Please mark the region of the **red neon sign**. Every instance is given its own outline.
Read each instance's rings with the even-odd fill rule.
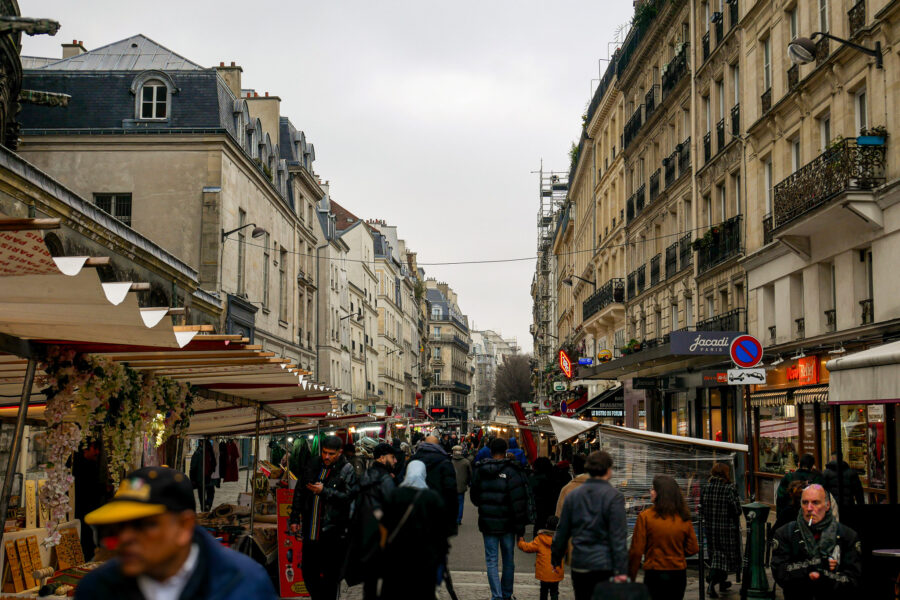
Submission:
[[[559,350],[559,365],[564,374],[568,378],[572,378],[573,374],[572,361],[568,354],[563,350]]]

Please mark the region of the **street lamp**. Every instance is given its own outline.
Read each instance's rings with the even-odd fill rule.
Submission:
[[[591,284],[595,290],[596,288],[596,282],[577,276],[573,275],[562,280],[562,283],[570,287],[574,286],[573,285],[573,278]]]
[[[834,40],[875,58],[875,66],[880,69],[883,68],[883,61],[880,41],[876,41],[874,49],[867,48],[825,32],[815,32],[809,38],[803,37],[798,37],[789,43],[788,48],[789,56],[793,64],[799,65],[806,64],[814,61],[816,56],[816,43],[812,40],[818,37],[822,37]]]
[[[228,235],[234,233],[243,229],[247,227],[254,227],[251,234],[251,238],[258,238],[264,236],[267,232],[267,230],[261,227],[257,227],[255,223],[250,223],[228,231],[222,231],[222,241],[224,242]]]

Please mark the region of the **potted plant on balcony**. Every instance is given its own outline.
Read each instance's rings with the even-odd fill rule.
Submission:
[[[870,128],[861,128],[859,137],[857,137],[857,144],[860,145],[880,146],[885,144],[886,138],[888,134],[885,126],[877,126]]]
[[[622,349],[622,354],[627,355],[641,351],[642,343],[635,339],[631,339]]]

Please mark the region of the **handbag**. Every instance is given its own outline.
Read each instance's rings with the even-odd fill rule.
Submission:
[[[422,490],[418,490],[399,521],[390,534],[388,534],[388,530],[383,525],[379,524],[381,532],[381,538],[380,547],[383,549],[392,543],[402,528],[408,520],[415,507],[415,505],[422,493]]]

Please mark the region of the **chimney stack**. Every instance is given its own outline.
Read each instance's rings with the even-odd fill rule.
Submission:
[[[237,99],[242,96],[241,91],[241,82],[242,68],[236,65],[234,61],[230,61],[230,66],[226,66],[225,62],[221,61],[219,65],[216,69],[218,73]]]
[[[87,52],[82,41],[76,40],[73,39],[71,44],[61,44],[62,48],[62,58],[65,59],[83,54]]]

